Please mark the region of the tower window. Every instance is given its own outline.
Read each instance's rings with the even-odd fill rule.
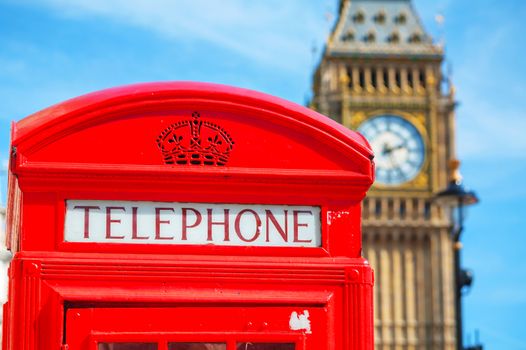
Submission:
[[[407,82],[409,87],[412,88],[414,87],[414,82],[413,75],[411,71],[409,71],[407,75]]]
[[[381,205],[381,200],[377,199],[375,202],[375,215],[376,217],[380,217],[382,212]]]
[[[418,43],[422,42],[422,37],[421,35],[417,33],[413,33],[408,39],[409,42],[412,43]]]
[[[370,31],[364,36],[363,41],[366,42],[374,42],[376,40],[376,36],[374,32]]]
[[[379,13],[374,16],[374,21],[379,24],[384,24],[386,19],[386,16],[384,11],[380,11]]]
[[[359,86],[362,88],[366,87],[365,86],[365,73],[363,69],[360,69],[359,72]]]
[[[373,68],[372,70],[371,68],[371,84],[373,87],[373,88],[377,89],[378,85],[377,76],[377,70]]]
[[[348,80],[348,87],[351,88],[353,87],[353,81],[352,70],[351,68],[347,68],[346,71],[347,76]]]
[[[394,203],[393,199],[389,198],[387,202],[387,207],[388,217],[391,218],[393,217],[394,213]]]
[[[392,35],[391,33],[387,39],[388,42],[393,43],[398,43],[400,41],[400,37],[398,33],[397,32],[393,32]]]
[[[401,219],[405,219],[406,215],[406,204],[405,200],[401,200],[400,202],[399,211],[399,215]]]
[[[382,68],[383,82],[385,87],[389,87],[389,76],[388,71],[385,67],[383,70]]]
[[[425,71],[422,69],[420,69],[418,75],[419,85],[425,87],[426,83],[425,82]]]
[[[353,30],[351,29],[349,29],[344,35],[343,33],[342,40],[345,41],[354,41],[355,38],[355,34]]]
[[[426,201],[424,205],[424,217],[427,221],[428,220],[431,218],[431,203],[428,201]]]
[[[418,208],[419,206],[419,199],[415,198],[413,198],[412,203],[412,207],[414,208]],[[413,210],[412,213],[412,217],[413,219],[417,219],[418,218],[420,213],[419,214],[418,210]]]
[[[401,13],[394,18],[394,22],[397,24],[405,24],[407,21],[407,17],[405,13]]]
[[[399,70],[396,70],[395,73],[395,81],[396,87],[400,88],[401,86],[401,74]]]
[[[352,18],[355,23],[363,23],[365,19],[365,15],[364,15],[363,11],[360,10],[354,14]]]

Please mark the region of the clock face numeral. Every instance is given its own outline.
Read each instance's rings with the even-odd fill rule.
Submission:
[[[424,143],[421,135],[418,131],[415,126],[403,118],[395,115],[379,115],[368,120],[361,124],[358,130],[361,133],[368,139],[375,155],[376,171],[376,182],[385,185],[397,185],[412,180],[420,171],[424,163],[424,156],[425,152]]]

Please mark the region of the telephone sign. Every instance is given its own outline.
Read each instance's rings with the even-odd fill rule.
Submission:
[[[66,242],[92,242],[126,244],[172,244],[246,246],[319,247],[321,243],[320,230],[320,207],[290,206],[187,203],[142,202],[120,201],[91,201],[67,200],[66,205],[66,212],[64,238]]]

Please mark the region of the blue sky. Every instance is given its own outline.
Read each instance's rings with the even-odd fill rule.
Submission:
[[[336,0],[224,0],[220,1],[202,0],[64,0],[18,1],[0,0],[0,160],[3,169],[0,178],[1,197],[4,202],[6,185],[5,168],[7,161],[10,123],[55,103],[92,91],[114,86],[138,82],[170,80],[191,80],[223,83],[262,91],[303,104],[310,93],[311,74],[330,29],[336,7]],[[413,0],[431,36],[446,43],[447,61],[451,66],[460,104],[457,110],[458,134],[458,150],[466,185],[477,191],[482,201],[470,211],[464,234],[464,265],[475,270],[475,285],[465,302],[467,332],[478,328],[487,349],[526,349],[524,316],[526,312],[526,236],[526,188],[524,176],[526,172],[526,69],[526,2],[519,0]],[[438,12],[446,17],[442,29],[433,20]]]

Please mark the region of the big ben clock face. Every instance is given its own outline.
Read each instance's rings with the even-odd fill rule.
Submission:
[[[376,173],[376,183],[389,186],[395,186],[412,180],[420,171],[424,163],[425,150],[424,145],[423,138],[414,125],[402,117],[394,115],[379,115],[365,121],[359,126],[358,131],[364,135],[369,141],[375,155]]]

